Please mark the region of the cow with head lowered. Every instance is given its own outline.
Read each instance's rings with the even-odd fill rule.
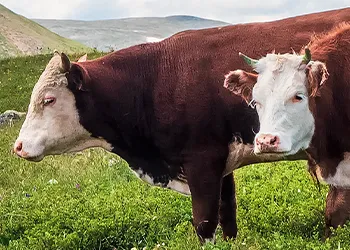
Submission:
[[[14,146],[16,154],[28,160],[38,161],[49,155],[80,151],[92,147],[100,147],[117,154],[127,161],[131,169],[142,179],[150,184],[169,188],[192,196],[193,226],[202,241],[213,239],[216,228],[220,222],[225,237],[235,237],[237,232],[235,191],[232,171],[240,166],[265,160],[253,155],[249,146],[253,141],[255,132],[259,126],[257,114],[241,98],[222,87],[223,74],[233,67],[245,67],[239,58],[231,59],[238,51],[253,48],[260,48],[252,51],[255,55],[266,53],[271,50],[274,41],[274,48],[288,52],[292,44],[300,48],[312,32],[326,30],[341,20],[350,19],[350,9],[320,13],[297,17],[274,22],[239,25],[195,31],[182,32],[160,42],[139,45],[118,51],[94,60],[71,62],[64,53],[55,53],[43,72],[33,90],[26,118]],[[254,42],[246,43],[253,33],[255,38]],[[297,25],[304,24],[302,29]],[[267,160],[280,159],[276,157]]]
[[[251,65],[258,74],[249,73],[241,70],[237,70],[227,75],[225,86],[244,97],[246,101],[254,103],[259,116],[260,128],[254,139],[254,152],[258,155],[291,155],[304,149],[307,154],[309,162],[309,170],[317,177],[330,185],[330,191],[327,197],[326,214],[326,225],[335,227],[343,224],[350,215],[350,125],[350,23],[343,23],[328,32],[320,35],[314,36],[301,54],[268,54],[259,60],[255,60],[241,54],[244,60]]]

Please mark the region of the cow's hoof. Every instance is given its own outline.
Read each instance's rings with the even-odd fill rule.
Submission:
[[[237,236],[237,225],[235,221],[229,221],[231,222],[226,222],[222,224],[221,225],[223,232],[223,238],[224,240],[235,239]]]
[[[228,240],[235,239],[237,236],[237,230],[232,230],[228,232],[227,230],[223,232],[223,239],[227,241]]]
[[[215,238],[216,224],[205,220],[205,221],[200,222],[196,228],[196,231],[201,243],[203,244],[208,242],[215,243]]]
[[[332,231],[330,227],[326,226],[323,238],[322,239],[323,243],[324,242],[328,239],[332,237]]]

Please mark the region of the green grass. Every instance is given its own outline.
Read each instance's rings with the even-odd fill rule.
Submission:
[[[0,59],[4,57],[12,57],[18,55],[16,54],[20,54],[20,52],[15,45],[12,44],[7,41],[6,37],[1,34],[1,31],[0,33]]]
[[[193,230],[191,223],[191,199],[171,191],[149,186],[135,177],[129,169],[126,163],[117,156],[100,150],[89,150],[73,155],[49,157],[39,163],[33,163],[17,158],[10,152],[21,124],[19,121],[12,127],[0,127],[0,249],[144,249],[168,249],[191,250],[202,249]],[[221,240],[222,232],[217,230],[217,245],[207,244],[203,248],[208,250],[251,249],[350,249],[350,228],[346,227],[336,231],[336,235],[325,243],[321,242],[324,227],[323,212],[327,187],[322,186],[320,193],[305,169],[305,162],[281,162],[246,167],[236,171],[239,234],[236,240],[225,242]],[[0,61],[0,112],[9,109],[24,111],[28,104],[31,90],[50,57],[46,56],[36,56]],[[49,180],[56,180],[57,184],[50,184]],[[101,55],[96,53],[92,57]]]

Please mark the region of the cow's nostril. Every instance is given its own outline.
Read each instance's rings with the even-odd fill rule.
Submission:
[[[21,142],[17,143],[17,145],[15,146],[15,150],[16,152],[20,152],[22,150],[22,146],[23,146],[22,142]]]
[[[258,145],[262,144],[261,143],[259,138],[256,138],[256,144]]]
[[[277,136],[273,136],[270,140],[270,144],[273,145],[277,142]]]

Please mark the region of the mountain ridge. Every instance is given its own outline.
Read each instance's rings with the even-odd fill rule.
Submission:
[[[46,19],[32,19],[47,28],[63,36],[80,42],[88,46],[104,51],[116,50],[128,47],[137,44],[149,42],[155,42],[163,39],[181,31],[192,29],[199,29],[231,25],[225,22],[187,15],[172,15],[164,17],[134,17],[115,19],[91,20],[68,20]]]

